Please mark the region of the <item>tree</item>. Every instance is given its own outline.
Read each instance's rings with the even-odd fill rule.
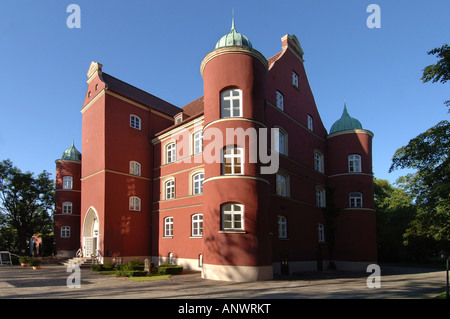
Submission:
[[[423,73],[422,79],[423,83],[431,81],[434,83],[437,82],[446,83],[450,78],[450,48],[446,43],[440,48],[436,48],[428,52],[429,55],[437,55],[437,57],[441,59],[435,64],[430,65],[424,68]],[[444,102],[450,109],[450,100]]]
[[[378,179],[374,178],[374,191],[375,207],[377,214],[377,230],[378,252],[379,259],[383,261],[394,261],[405,260],[411,256],[404,241],[404,236],[411,223],[415,219],[416,213],[416,209],[413,202],[413,197],[402,189],[391,185],[388,180]]]
[[[53,209],[54,199],[54,183],[50,178],[50,174],[44,170],[42,173],[35,177],[33,173],[28,172],[22,173],[9,159],[0,162],[0,234],[2,238],[9,239],[10,250],[16,248],[18,252],[24,253],[27,247],[27,241],[34,233],[49,234],[52,230],[53,225],[51,213]]]

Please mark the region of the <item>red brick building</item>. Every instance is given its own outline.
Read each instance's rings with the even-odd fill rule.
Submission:
[[[55,220],[55,240],[59,255],[73,255],[80,247],[86,256],[97,252],[105,263],[114,259],[151,258],[156,264],[169,261],[190,269],[201,270],[203,278],[244,281],[270,279],[273,275],[325,269],[332,263],[338,269],[361,270],[377,260],[372,170],[372,132],[363,129],[359,121],[350,117],[346,109],[328,133],[321,121],[304,68],[303,51],[295,35],[282,36],[282,51],[268,59],[253,48],[251,42],[236,30],[233,23],[231,31],[220,39],[213,50],[202,60],[201,67],[205,95],[181,108],[175,106],[103,72],[101,64],[92,62],[87,75],[88,88],[82,110],[82,159],[80,154],[57,160],[57,188]],[[65,190],[63,180],[68,176],[73,178],[72,190]],[[71,214],[64,208],[65,202],[72,202]],[[276,164],[275,171],[263,172],[272,164]],[[268,149],[263,148],[265,139],[269,141]],[[230,132],[241,132],[230,139]]]

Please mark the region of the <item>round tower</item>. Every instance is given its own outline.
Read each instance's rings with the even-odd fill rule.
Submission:
[[[374,196],[372,166],[372,139],[374,135],[371,131],[364,129],[359,121],[349,115],[345,104],[341,118],[334,123],[327,138],[328,145],[329,171],[328,186],[334,190],[333,195],[334,203],[340,210],[336,218],[335,241],[334,259],[338,269],[355,270],[361,270],[365,271],[368,264],[375,263],[377,259],[376,226],[374,204]]]
[[[54,225],[54,232],[55,244],[57,248],[57,257],[73,257],[75,253],[80,247],[80,228],[81,182],[81,154],[73,144],[63,152],[61,159],[56,160],[56,183],[55,202]]]
[[[261,53],[254,49],[248,38],[236,31],[233,18],[231,31],[218,41],[214,49],[202,60],[201,71],[204,82],[204,123],[203,134],[204,142],[203,161],[205,165],[205,179],[203,184],[204,212],[203,249],[203,278],[223,280],[242,281],[264,280],[272,278],[272,267],[271,244],[268,225],[268,213],[269,183],[260,172],[260,165],[255,157],[257,141],[261,128],[265,128],[263,121],[265,80],[267,71],[267,61]]]

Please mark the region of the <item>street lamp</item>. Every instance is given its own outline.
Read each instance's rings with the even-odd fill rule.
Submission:
[[[445,251],[440,251],[440,257],[446,261],[446,299],[450,299],[449,292],[449,254]]]

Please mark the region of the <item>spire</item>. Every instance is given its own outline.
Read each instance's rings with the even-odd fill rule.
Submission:
[[[335,122],[332,126],[330,130],[330,134],[334,133],[338,131],[351,130],[358,129],[362,129],[362,126],[360,122],[356,119],[351,117],[349,114],[347,109],[345,99],[344,102],[344,109],[341,118]]]
[[[232,10],[232,25],[231,30],[235,30],[235,26],[234,13],[234,7]]]

